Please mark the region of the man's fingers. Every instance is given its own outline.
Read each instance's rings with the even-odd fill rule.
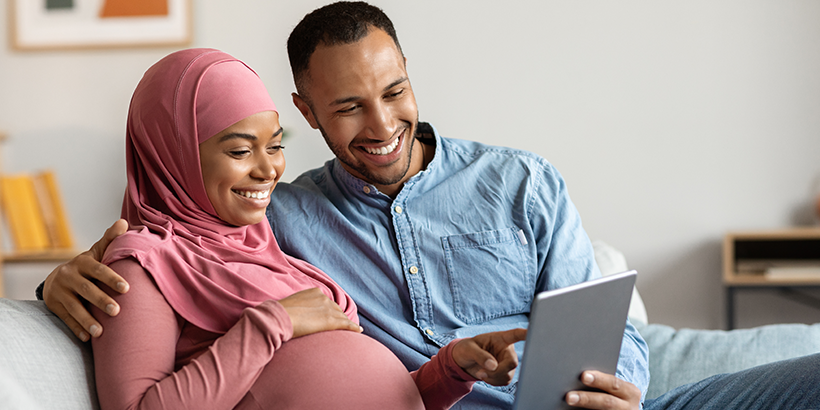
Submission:
[[[603,373],[598,371],[585,371],[581,376],[581,380],[584,385],[598,389],[604,392],[574,391],[567,393],[565,399],[568,404],[579,407],[591,409],[631,409],[639,407],[641,392],[637,387],[612,375]]]
[[[640,391],[637,387],[630,383],[622,380],[613,375],[600,372],[601,371],[585,371],[581,377],[581,381],[587,386],[596,388],[622,399],[627,400],[633,398],[636,394],[640,396]]]
[[[58,316],[81,341],[85,342],[89,340],[89,335],[79,323],[66,311],[64,307],[60,306],[61,307],[53,309],[53,313]]]
[[[92,278],[97,280],[105,284],[112,289],[120,293],[124,293],[128,291],[129,287],[128,283],[119,275],[107,266],[100,263],[107,247],[115,238],[127,231],[128,225],[124,219],[120,219],[107,229],[103,237],[94,244],[88,252],[75,258],[78,270],[87,274]],[[94,299],[88,299],[93,303],[104,311],[107,304],[113,303],[113,299],[95,303]]]
[[[130,287],[126,280],[119,275],[113,270],[106,265],[100,263],[92,258],[83,256],[76,257],[79,272],[87,272],[89,277],[105,284],[111,289],[120,293],[126,293]]]
[[[521,328],[513,329],[503,332],[502,336],[505,342],[509,344],[513,344],[522,341],[526,340],[527,334],[527,329]]]
[[[92,337],[99,337],[102,333],[102,326],[93,317],[78,299],[75,297],[63,303],[70,318],[75,322]]]
[[[77,277],[71,277],[74,279],[68,287],[79,296],[109,315],[114,316],[119,313],[120,307],[112,297],[100,288],[93,282],[81,276]],[[97,264],[101,269],[96,269],[93,275],[102,275],[107,277],[97,279],[107,283],[120,283],[125,283],[123,279],[106,266]],[[68,309],[70,313],[78,319],[73,313],[71,307],[76,304],[87,314],[85,307],[82,306],[73,294],[65,294],[61,301]],[[127,284],[119,288],[128,289]],[[80,320],[81,324],[84,321]]]
[[[128,228],[128,223],[123,219],[119,219],[110,227],[106,230],[104,236],[91,247],[90,251],[93,257],[97,260],[101,260],[106,249],[113,239],[126,232]]]
[[[589,409],[609,410],[622,409],[626,410],[629,407],[625,407],[625,402],[609,394],[603,393],[584,391],[572,391],[567,394],[565,398],[566,402],[571,406]]]
[[[481,348],[477,345],[470,343],[468,351],[468,355],[471,360],[482,368],[488,371],[488,374],[498,369],[498,361],[494,358],[492,354]]]

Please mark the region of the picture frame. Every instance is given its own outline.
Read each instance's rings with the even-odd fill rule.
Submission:
[[[42,50],[131,47],[184,46],[192,42],[192,0],[9,0],[10,37],[13,48],[17,50]]]

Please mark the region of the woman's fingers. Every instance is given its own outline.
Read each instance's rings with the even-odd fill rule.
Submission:
[[[362,331],[361,327],[350,319],[336,303],[330,299],[318,288],[313,288],[298,292],[278,301],[289,314],[293,327],[293,338],[328,330],[349,330],[358,332]]]

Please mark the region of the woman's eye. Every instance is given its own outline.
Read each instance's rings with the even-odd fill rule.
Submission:
[[[231,150],[233,151],[229,151],[229,154],[236,157],[240,157],[249,154],[250,151],[246,150]]]
[[[286,147],[279,145],[275,146],[272,146],[267,149],[271,152],[278,152],[284,149]]]

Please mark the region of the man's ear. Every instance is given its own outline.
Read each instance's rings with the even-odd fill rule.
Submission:
[[[319,125],[315,118],[311,108],[297,93],[292,93],[292,99],[294,104],[301,113],[306,120],[313,129],[318,129]]]

